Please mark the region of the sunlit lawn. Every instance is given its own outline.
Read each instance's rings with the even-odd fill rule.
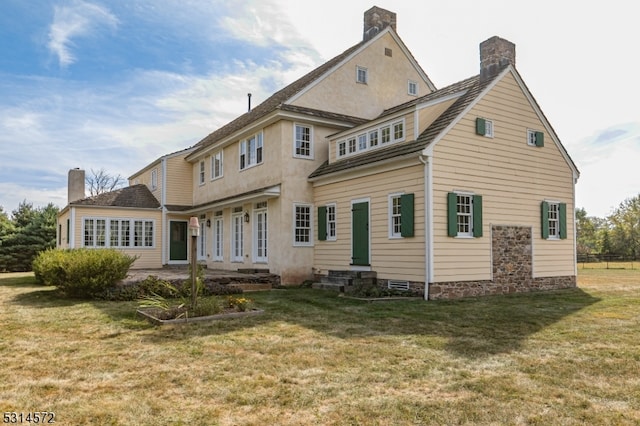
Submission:
[[[154,327],[134,316],[136,303],[75,301],[58,299],[50,289],[36,285],[29,274],[0,274],[0,359],[0,407],[3,412],[53,411],[61,425],[216,425],[306,425],[329,424],[388,425],[439,424],[631,425],[640,424],[640,270],[579,270],[579,289],[445,302],[406,301],[369,303],[339,298],[335,294],[311,289],[280,290],[249,294],[258,307],[267,310],[262,316],[187,325]]]

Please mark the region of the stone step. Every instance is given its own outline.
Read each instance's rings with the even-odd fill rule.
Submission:
[[[312,284],[312,288],[317,289],[328,290],[340,292],[344,292],[344,286],[340,284],[326,283],[321,283],[314,283]]]
[[[350,285],[352,281],[352,278],[348,277],[336,276],[323,276],[320,281],[321,283],[326,284],[346,285]]]

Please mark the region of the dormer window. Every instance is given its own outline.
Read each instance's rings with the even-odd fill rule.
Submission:
[[[366,84],[368,83],[368,69],[360,66],[356,66],[356,79],[357,83]]]
[[[364,152],[369,150],[378,148],[385,144],[400,142],[405,140],[405,119],[399,119],[395,121],[384,123],[378,127],[366,130],[361,133],[350,135],[344,139],[336,142],[337,157],[339,158],[347,155]]]

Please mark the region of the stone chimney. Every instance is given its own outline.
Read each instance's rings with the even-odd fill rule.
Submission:
[[[486,40],[480,44],[480,81],[484,81],[495,76],[505,66],[509,64],[515,67],[515,44],[498,36],[494,36]]]
[[[78,200],[85,198],[85,171],[78,168],[73,169],[69,170],[68,175],[68,204]]]
[[[364,25],[363,40],[366,41],[374,37],[384,29],[390,25],[396,31],[396,13],[375,6],[364,13]]]

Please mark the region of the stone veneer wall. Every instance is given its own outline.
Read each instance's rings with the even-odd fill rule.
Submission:
[[[434,283],[429,286],[429,299],[433,300],[515,293],[560,289],[576,287],[576,276],[541,277],[532,278],[532,228],[517,226],[494,226],[492,228],[492,254],[493,280],[461,281]]]

